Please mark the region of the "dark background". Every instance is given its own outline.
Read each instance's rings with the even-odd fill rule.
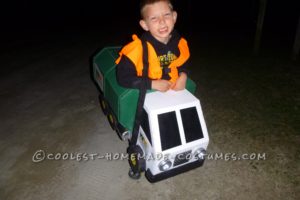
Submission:
[[[138,24],[139,16],[138,0],[118,1],[101,1],[89,0],[85,1],[31,0],[20,0],[1,3],[1,14],[2,44],[15,40],[21,40],[34,37],[46,37],[52,34],[77,34],[81,32],[98,32],[100,38],[102,34],[115,33],[111,35],[120,37],[120,42],[122,45],[131,33],[141,33],[141,29]],[[180,32],[190,40],[199,42],[208,48],[212,48],[222,51],[234,50],[238,52],[241,50],[248,51],[252,50],[256,27],[256,21],[258,14],[259,4],[259,0],[230,0],[226,1],[216,0],[209,1],[195,0],[174,0],[173,4],[179,15],[178,21],[176,27]],[[299,7],[296,0],[279,1],[268,0],[261,46],[262,52],[276,52],[283,55],[291,52],[297,26],[299,14]]]

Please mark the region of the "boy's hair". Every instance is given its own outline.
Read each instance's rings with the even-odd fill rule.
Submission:
[[[146,5],[150,5],[158,2],[164,2],[168,3],[169,6],[171,10],[173,10],[173,6],[171,2],[171,0],[141,0],[140,3],[140,12],[141,18],[144,18],[144,8]]]

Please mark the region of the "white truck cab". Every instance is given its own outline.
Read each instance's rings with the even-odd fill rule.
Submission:
[[[138,136],[137,145],[140,146],[143,152],[145,177],[151,182],[155,182],[178,174],[203,165],[207,147],[209,142],[209,138],[199,99],[198,99],[186,89],[181,91],[174,91],[170,90],[164,93],[158,91],[150,93],[147,93],[144,104],[143,117]]]

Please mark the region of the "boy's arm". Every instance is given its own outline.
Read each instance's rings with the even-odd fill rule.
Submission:
[[[117,78],[118,83],[123,87],[137,89],[139,89],[141,84],[142,78],[137,76],[135,67],[133,63],[132,63],[130,59],[123,55],[118,65],[116,70]],[[147,89],[153,89],[158,90],[164,92],[171,88],[171,84],[169,81],[165,80],[155,80],[147,79],[146,86]]]
[[[171,86],[173,90],[177,91],[185,89],[186,85],[186,82],[188,77],[188,73],[187,66],[189,65],[189,61],[185,62],[182,66],[178,68],[178,72],[179,76],[175,83]]]
[[[120,85],[124,87],[129,88],[139,89],[142,81],[142,77],[138,77],[136,71],[135,67],[131,60],[127,57],[124,55],[123,55],[117,67],[116,72],[117,76],[117,80]],[[151,89],[151,81],[149,78],[146,83],[147,87],[147,89]]]
[[[187,74],[185,75],[189,75],[188,65],[189,67],[190,63],[188,59],[181,67],[177,68],[178,70],[178,72],[179,76],[181,72],[183,72]]]
[[[172,85],[172,89],[176,91],[182,90],[185,89],[186,85],[187,78],[187,74],[185,72],[181,72],[180,74],[179,72],[179,76],[175,83]]]

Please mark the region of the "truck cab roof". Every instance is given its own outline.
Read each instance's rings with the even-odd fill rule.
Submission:
[[[198,102],[198,99],[185,89],[181,91],[177,91],[169,90],[166,92],[158,92],[158,91],[150,93],[147,93],[144,105],[144,107],[148,112],[150,111],[154,111],[154,110],[158,112],[171,109],[173,110],[177,108],[175,107],[182,106],[186,106],[189,104],[194,104]]]

